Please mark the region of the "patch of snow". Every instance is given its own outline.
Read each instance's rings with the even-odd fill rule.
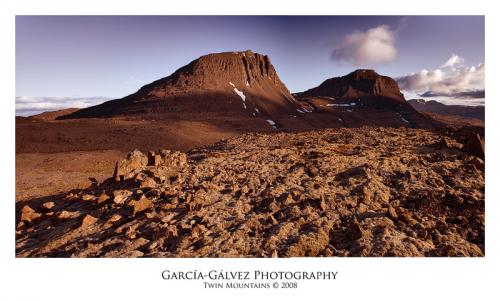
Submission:
[[[269,119],[265,120],[274,128],[276,128],[276,125],[274,121]]]
[[[257,108],[253,109],[258,113],[260,113],[259,109]]]
[[[294,115],[289,115],[292,117],[296,118],[298,116]]]
[[[343,107],[354,106],[358,105],[354,102],[352,102],[348,104],[334,104],[330,103],[326,105],[328,106],[335,107]]]
[[[340,118],[337,119],[341,122],[342,122],[342,119]]]
[[[297,110],[297,112],[304,114],[302,113],[306,113],[305,112],[299,109],[295,109]]]
[[[251,114],[254,116],[256,116],[256,114],[254,113]]]
[[[237,95],[242,99],[243,103],[244,110],[245,109],[247,109],[246,104],[246,97],[243,92],[239,90],[235,87],[234,90]]]
[[[249,82],[247,80],[246,82],[246,86],[250,86]]]
[[[353,110],[352,109],[348,109],[345,111],[349,112],[353,112]]]
[[[410,124],[410,122],[406,119],[399,113],[397,113],[403,122]]]
[[[235,88],[235,85],[231,82],[228,83]]]
[[[350,104],[334,104],[331,103],[327,104],[327,106],[332,107],[343,107],[350,106]]]

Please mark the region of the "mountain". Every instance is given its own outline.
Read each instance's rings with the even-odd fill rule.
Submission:
[[[427,101],[423,99],[412,99],[407,102],[412,105],[416,110],[422,113],[427,113],[436,119],[446,121],[449,123],[466,123],[474,125],[484,125],[485,117],[485,106],[474,106],[452,105],[446,105],[434,100]]]
[[[332,114],[347,113],[351,126],[368,125],[393,126],[428,127],[432,127],[434,122],[430,118],[419,113],[410,105],[406,101],[395,80],[389,77],[380,75],[373,70],[361,69],[353,72],[345,76],[331,78],[326,80],[318,86],[303,92],[293,94],[301,101],[307,103],[318,112]],[[345,117],[338,117],[344,121]]]
[[[210,112],[252,116],[289,114],[296,111],[298,105],[286,87],[280,79],[268,56],[259,54],[249,50],[240,52],[228,52],[204,55],[166,77],[144,86],[135,93],[120,99],[109,101],[99,105],[80,110],[63,118],[75,118],[104,117],[175,113],[206,113]]]
[[[404,97],[400,91],[396,81],[389,77],[380,75],[373,70],[365,69],[358,69],[345,76],[331,78],[326,80],[317,87],[313,88],[301,93],[296,94],[301,97],[314,96],[328,96],[341,99],[347,99],[371,96],[385,97],[404,102]]]
[[[386,76],[382,76],[371,70],[357,70],[345,76],[328,79],[316,88],[292,95],[279,77],[268,56],[248,51],[230,52],[210,54],[200,57],[166,77],[144,86],[136,92],[121,99],[113,100],[59,117],[57,119],[91,118],[103,118],[124,116],[154,119],[168,119],[187,120],[191,118],[211,122],[216,119],[231,123],[235,120],[244,125],[244,131],[262,129],[262,127],[292,131],[331,127],[343,127],[376,126],[428,128],[433,127],[434,121],[430,118],[419,113],[406,102],[395,80]]]

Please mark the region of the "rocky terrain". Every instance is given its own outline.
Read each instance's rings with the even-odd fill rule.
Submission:
[[[470,132],[442,133],[421,129],[364,127],[353,129],[329,129],[298,133],[249,133],[186,152],[161,150],[144,154],[136,150],[117,163],[109,178],[103,181],[91,178],[88,187],[54,195],[16,202],[16,253],[18,257],[283,257],[306,256],[484,256],[484,141],[481,136]]]
[[[328,79],[317,87],[292,95],[280,79],[268,56],[248,51],[210,54],[202,56],[168,76],[144,86],[134,94],[85,109],[69,109],[16,119],[16,255],[20,257],[287,257],[302,256],[484,256],[484,127],[451,123],[417,111],[404,99],[395,80],[370,70],[356,70],[347,75]]]

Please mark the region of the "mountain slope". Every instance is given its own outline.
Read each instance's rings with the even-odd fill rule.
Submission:
[[[396,81],[389,77],[380,75],[372,70],[361,69],[353,72],[345,76],[332,78],[328,79],[317,87],[308,90],[300,93],[296,93],[295,96],[315,109],[319,112],[328,113],[345,122],[346,118],[350,120],[350,126],[370,125],[385,126],[406,126],[418,128],[426,128],[433,127],[433,120],[419,113],[405,101],[403,94],[400,91]]]
[[[229,52],[205,55],[179,69],[171,75],[144,86],[137,92],[121,99],[109,101],[100,105],[80,110],[63,118],[107,117],[133,115],[143,115],[163,113],[200,113],[213,112],[255,116],[259,114],[270,115],[288,114],[295,111],[297,106],[293,97],[279,78],[268,56],[259,54],[249,50],[242,52]]]

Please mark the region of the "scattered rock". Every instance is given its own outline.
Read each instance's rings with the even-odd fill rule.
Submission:
[[[98,219],[98,218],[91,216],[93,215],[87,214],[86,214],[82,221],[81,227],[83,228],[87,228],[92,225],[96,223]]]
[[[122,216],[118,214],[113,214],[109,219],[108,221],[111,222],[116,222],[122,219]]]
[[[41,206],[44,208],[48,210],[49,210],[55,207],[55,203],[51,201],[50,202],[46,202]]]
[[[31,222],[36,219],[40,217],[43,214],[38,213],[33,209],[27,205],[26,205],[22,208],[20,221],[25,222]]]
[[[133,207],[133,213],[134,215],[145,210],[149,209],[153,207],[153,203],[151,200],[144,196],[143,196],[138,200],[132,200],[127,204],[132,207]]]
[[[58,218],[63,219],[71,219],[77,217],[81,215],[79,212],[73,211],[69,211],[63,210],[58,214]]]
[[[83,194],[82,196],[82,200],[85,201],[89,201],[94,199],[95,197],[93,195],[89,194]]]
[[[128,154],[126,158],[116,163],[115,169],[113,177],[118,181],[130,178],[131,173],[135,170],[142,168],[146,166],[148,162],[148,158],[142,153],[138,150],[135,150]]]
[[[133,193],[131,192],[133,191],[125,190],[117,190],[113,191],[113,202],[117,204],[122,204],[126,202]]]
[[[184,257],[393,256],[484,256],[484,160],[476,156],[463,155],[461,144],[450,138],[445,140],[451,148],[437,151],[428,146],[442,138],[441,134],[424,130],[400,128],[342,128],[300,133],[249,133],[191,151],[187,154],[166,150],[147,154],[133,152],[117,167],[118,183],[112,178],[89,187],[51,198],[47,205],[28,201],[30,209],[16,208],[21,215],[16,234],[16,256],[21,257],[95,257],[99,256]],[[41,208],[42,215],[31,208]]]
[[[151,177],[147,177],[141,182],[140,187],[141,188],[153,188],[157,186],[157,185],[156,181],[152,178]]]
[[[100,204],[110,199],[108,195],[107,194],[103,192],[103,194],[102,192],[97,200],[97,203]]]

